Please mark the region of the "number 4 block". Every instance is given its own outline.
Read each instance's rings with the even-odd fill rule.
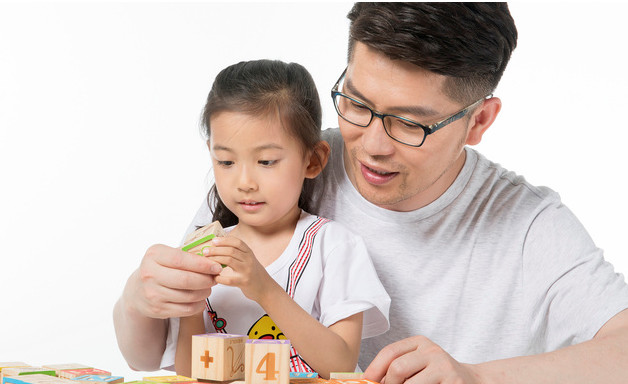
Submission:
[[[245,350],[245,369],[246,367],[245,380],[245,384],[289,384],[290,375],[289,370],[290,348],[290,340],[285,340],[250,339],[246,341]]]
[[[244,361],[245,341],[249,338],[244,335],[220,334],[203,334],[192,336],[192,365],[191,370],[193,378],[216,381],[221,381],[240,380],[244,378]]]

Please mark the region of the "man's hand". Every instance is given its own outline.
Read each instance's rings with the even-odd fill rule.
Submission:
[[[444,383],[469,384],[480,384],[479,379],[472,365],[459,363],[440,347],[424,336],[414,336],[391,344],[382,349],[364,372],[363,378],[386,384],[428,384]]]
[[[202,311],[204,307],[204,300],[211,294],[211,287],[215,285],[214,276],[222,271],[221,266],[215,262],[201,256],[163,245],[153,245],[147,250],[139,267],[131,276],[128,281],[123,296],[127,308],[133,308],[145,317],[163,319],[173,317],[185,317]]]

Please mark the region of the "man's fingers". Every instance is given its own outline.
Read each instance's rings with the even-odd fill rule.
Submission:
[[[429,361],[427,356],[422,353],[420,349],[415,349],[399,356],[391,362],[385,375],[385,384],[400,384],[404,383],[411,384],[415,382],[423,384],[432,383],[431,376],[426,374]]]
[[[221,270],[220,265],[204,257],[175,248],[170,247],[163,245],[153,245],[147,250],[145,258],[153,261],[164,267],[203,274],[218,274]]]
[[[214,275],[205,274],[176,269],[169,268],[165,270],[161,269],[159,270],[147,269],[140,271],[140,277],[145,283],[152,281],[156,285],[173,289],[186,290],[200,290],[209,288],[215,285]]]
[[[404,359],[399,366],[393,365],[395,372],[388,378],[389,368],[394,361],[400,357],[414,351],[431,342],[427,338],[420,336],[413,337],[400,340],[385,347],[379,352],[364,372],[364,378],[379,382],[386,376],[386,384],[397,384],[400,376],[404,374],[403,372],[407,367]],[[412,376],[412,374],[408,374],[405,378]]]

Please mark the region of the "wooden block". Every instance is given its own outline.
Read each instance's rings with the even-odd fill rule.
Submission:
[[[250,339],[246,341],[245,350],[245,380],[246,384],[288,384],[290,379],[289,370],[290,348],[290,340],[285,340]]]
[[[376,382],[371,380],[361,378],[359,379],[331,379],[326,382],[329,384],[380,384]]]
[[[199,379],[217,381],[239,380],[244,379],[244,359],[245,343],[249,338],[245,335],[236,335],[230,334],[212,333],[192,336],[192,365],[191,367],[192,377]]]
[[[290,384],[326,384],[326,380],[323,379],[318,376],[318,373],[310,372],[290,372]]]
[[[8,377],[3,377],[3,383],[12,384],[77,384],[70,380],[47,375],[41,374],[34,374],[30,375],[24,375]]]
[[[50,369],[41,367],[7,367],[2,370],[3,377],[12,376],[28,375],[37,374],[42,374],[52,376],[56,376],[56,372]]]
[[[318,373],[312,372],[292,372],[292,371],[288,374],[290,375],[290,379],[295,379],[318,378]]]
[[[338,379],[339,380],[358,380],[362,379],[363,375],[363,372],[331,372],[330,375],[330,380]]]
[[[60,371],[67,370],[89,369],[94,368],[86,365],[75,363],[68,363],[64,364],[50,364],[44,365],[41,367],[54,370],[58,376]]]
[[[85,375],[76,377],[72,379],[75,383],[78,382],[85,384],[105,383],[110,384],[116,384],[124,382],[124,378],[120,376],[100,375],[93,375]]]
[[[202,250],[205,246],[203,245],[215,237],[220,236],[225,236],[225,233],[222,227],[218,221],[215,221],[210,224],[199,229],[193,232],[187,236],[184,242],[184,246],[181,249],[185,251],[202,255]]]
[[[83,369],[70,369],[58,371],[57,376],[68,379],[73,379],[80,376],[91,375],[111,376],[111,372],[105,371],[100,369],[92,368],[85,368]]]
[[[317,378],[291,378],[290,380],[290,384],[327,384],[328,382],[329,381],[319,377],[315,377]]]
[[[194,379],[186,376],[176,375],[172,375],[170,376],[161,376],[145,377],[144,376],[143,381],[147,381],[161,383],[177,383],[195,381]]]
[[[22,362],[0,362],[0,371],[1,373],[4,368],[7,368],[30,367],[30,365]]]

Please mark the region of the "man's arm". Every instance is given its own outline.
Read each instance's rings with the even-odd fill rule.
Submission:
[[[163,245],[154,245],[148,249],[139,267],[129,278],[122,295],[116,304],[113,313],[115,330],[119,348],[131,369],[150,371],[159,369],[162,356],[166,345],[168,318],[188,316],[201,311],[204,306],[204,300],[211,294],[211,287],[215,284],[213,276],[221,271],[220,265],[201,256]]]
[[[614,316],[601,328],[592,340],[551,352],[527,357],[521,357],[490,362],[479,364],[476,368],[478,375],[487,378],[482,382],[491,383],[496,382],[507,383],[585,383],[589,384],[602,383],[607,384],[618,383],[626,383],[628,379],[628,309]]]
[[[592,340],[551,352],[530,356],[525,356],[493,361],[475,365],[459,363],[437,345],[426,338],[421,336],[411,337],[389,345],[380,352],[365,371],[364,378],[387,384],[397,384],[406,382],[419,383],[439,383],[490,384],[494,383],[509,384],[539,384],[548,383],[593,384],[597,383],[612,384],[626,383],[628,376],[628,308],[613,317],[601,328]]]

